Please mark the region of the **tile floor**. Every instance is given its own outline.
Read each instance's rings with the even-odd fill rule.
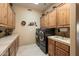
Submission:
[[[36,44],[32,44],[30,45],[26,45],[19,47],[17,54],[17,56],[46,56],[48,55],[44,54]]]

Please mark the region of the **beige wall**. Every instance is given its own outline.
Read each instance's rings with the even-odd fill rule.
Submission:
[[[40,18],[41,14],[39,12],[32,10],[33,11],[28,11],[27,8],[26,8],[22,6],[18,6],[14,5],[14,9],[16,14],[16,27],[14,33],[15,33],[19,34],[20,38],[20,45],[23,45],[35,43],[35,33],[36,29],[35,31],[36,27],[34,26],[28,26],[29,23],[33,21],[35,21],[37,24],[39,28],[40,26]],[[26,25],[25,26],[21,26],[21,21],[24,20],[26,21]]]

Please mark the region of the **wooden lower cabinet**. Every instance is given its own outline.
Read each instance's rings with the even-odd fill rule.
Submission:
[[[17,52],[19,45],[19,38],[18,36],[16,42],[15,40],[16,44],[16,52]]]
[[[7,49],[3,55],[4,56],[9,56],[9,50]]]
[[[9,49],[9,56],[16,56],[17,51],[19,46],[19,37],[17,37],[17,38],[12,44]]]
[[[49,39],[48,42],[48,52],[49,56],[54,56],[54,55],[55,45],[54,47],[55,42],[53,40]]]
[[[11,56],[15,56],[16,54],[16,41],[14,41],[10,47],[9,50],[9,55]]]
[[[55,56],[69,56],[69,53],[64,50],[60,48],[56,47],[56,48]]]
[[[16,56],[17,51],[19,46],[19,37],[16,38],[16,39],[10,46],[3,55],[4,56]]]
[[[48,55],[51,56],[69,56],[70,54],[70,46],[64,44],[53,40],[52,39],[48,39]]]
[[[56,47],[57,47],[64,50],[68,52],[70,52],[70,46],[64,44],[59,42],[56,42]]]

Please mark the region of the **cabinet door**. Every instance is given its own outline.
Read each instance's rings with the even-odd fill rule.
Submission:
[[[43,24],[43,28],[47,27],[46,26],[46,16],[43,16],[43,21],[42,19]]]
[[[64,44],[59,42],[56,42],[56,46],[68,52],[70,52],[70,46]]]
[[[0,5],[0,24],[2,24],[2,2]]]
[[[42,27],[42,16],[40,19],[40,27]]]
[[[47,28],[48,28],[48,15],[46,15],[45,14],[44,19],[43,23],[44,21],[44,27]]]
[[[16,53],[19,47],[19,37],[17,37],[16,42]]]
[[[63,27],[64,23],[64,15],[63,17],[64,13],[63,6],[62,5],[58,7],[57,10],[57,27]]]
[[[64,23],[64,27],[71,25],[70,24],[70,4],[65,4],[62,6],[63,14],[63,18],[64,22],[62,23]]]
[[[1,10],[2,14],[1,12],[2,17],[0,18],[2,18],[1,22],[3,25],[7,25],[7,13],[8,15],[7,10],[8,9],[7,6],[9,4],[5,3],[0,4],[2,5],[1,9],[3,10]]]
[[[4,56],[9,56],[9,53],[8,48],[3,55]]]
[[[50,13],[49,14],[49,27],[52,28],[56,27],[56,10],[55,10]]]
[[[60,6],[57,8],[57,19],[58,21],[57,20],[58,27],[64,27],[68,26],[69,28],[70,22],[70,4],[64,4]]]
[[[50,39],[48,41],[48,55],[50,56],[54,56],[56,54],[54,53],[55,51],[54,41]]]
[[[56,54],[54,55],[59,56],[69,56],[69,53],[65,51],[64,50],[57,47],[56,48]]]
[[[64,9],[66,9],[65,15],[66,13],[66,18],[64,18],[65,20],[65,26],[70,27],[70,4],[65,4],[64,7]]]
[[[13,12],[12,16],[13,14],[12,19],[13,25],[12,23],[13,26],[11,27],[15,28],[15,14]]]
[[[43,24],[43,28],[45,28],[45,27],[46,23],[45,25],[46,20],[45,22],[45,16],[43,16],[43,22],[42,20]]]
[[[15,56],[16,54],[16,42],[14,41],[10,47],[9,49],[10,53],[10,56]]]
[[[43,22],[44,18],[43,16],[40,21],[40,25],[43,29],[44,25],[44,20]]]
[[[48,24],[48,15],[46,15],[42,17],[40,21],[40,24],[42,28],[48,28],[49,27]]]
[[[11,27],[12,27],[12,10],[9,4],[8,7],[8,26]]]

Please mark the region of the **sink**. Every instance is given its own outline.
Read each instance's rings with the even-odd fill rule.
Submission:
[[[70,40],[70,38],[68,38],[60,36],[50,36],[50,38],[53,38],[61,40]]]
[[[67,39],[67,38],[60,36],[49,36],[52,38],[59,39],[63,39],[61,40]]]
[[[54,36],[54,38],[64,39],[63,38],[65,37],[58,36]]]

